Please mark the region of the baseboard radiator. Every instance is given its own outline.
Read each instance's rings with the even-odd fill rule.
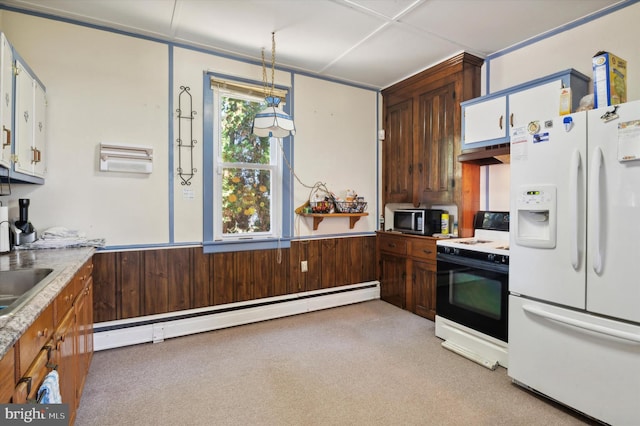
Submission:
[[[98,323],[94,324],[94,350],[97,351],[150,342],[158,343],[171,338],[289,316],[376,299],[380,298],[380,285],[378,281],[363,283],[275,297],[188,310],[157,315],[153,315]]]

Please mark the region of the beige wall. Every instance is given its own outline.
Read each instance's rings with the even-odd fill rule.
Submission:
[[[489,69],[490,88],[492,92],[501,90],[566,69],[573,68],[590,77],[592,76],[591,59],[597,51],[608,51],[626,60],[628,73],[627,80],[627,93],[628,101],[640,99],[640,55],[638,55],[638,40],[640,40],[640,26],[637,21],[640,11],[640,2],[623,9],[554,36],[529,45],[504,55],[489,60],[489,66],[483,66],[484,75]],[[508,166],[485,166],[482,171],[481,194],[481,208],[489,208],[495,210],[508,209],[509,181],[507,172]],[[487,171],[488,167],[488,179],[484,179]],[[592,86],[589,93],[593,93]]]
[[[170,62],[170,47],[166,44],[3,10],[0,15],[0,28],[45,85],[49,102],[46,157],[48,172],[44,186],[12,185],[12,195],[0,199],[10,205],[10,219],[18,218],[17,198],[31,198],[29,218],[38,230],[61,226],[86,232],[89,237],[106,237],[108,246],[170,244],[170,226],[174,227],[174,243],[202,242],[203,163],[202,150],[202,85],[204,72],[212,71],[261,81],[261,66],[188,49],[173,47],[173,68]],[[350,230],[346,219],[325,220],[315,233],[305,219],[296,222],[296,236],[374,232],[376,195],[376,92],[305,76],[279,71],[276,75],[276,84],[293,87],[297,133],[294,142],[296,172],[301,173],[306,182],[324,181],[336,192],[352,187],[369,200],[374,213]],[[194,154],[196,174],[189,187],[182,186],[176,174],[177,103],[180,86],[190,86],[196,117],[193,136],[198,142]],[[146,145],[154,148],[153,172],[149,175],[99,172],[97,149],[101,142]],[[308,195],[308,189],[295,185],[294,208]],[[171,149],[174,153],[174,168],[168,170]],[[174,210],[173,224],[169,215],[171,206]],[[174,130],[173,140],[169,140],[171,125]],[[170,195],[170,181],[175,188]]]

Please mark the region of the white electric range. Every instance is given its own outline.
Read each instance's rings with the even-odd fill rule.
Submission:
[[[509,292],[508,277],[509,253],[509,212],[480,211],[475,214],[474,227],[474,237],[437,240],[437,265],[436,336],[444,339],[443,346],[472,360],[490,369],[494,369],[499,365],[508,366],[507,342],[508,338],[508,296]]]

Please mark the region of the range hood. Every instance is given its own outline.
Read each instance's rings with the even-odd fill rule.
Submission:
[[[461,162],[480,165],[506,164],[510,163],[510,144],[507,143],[502,144],[478,148],[477,149],[465,150],[458,156],[458,161]]]

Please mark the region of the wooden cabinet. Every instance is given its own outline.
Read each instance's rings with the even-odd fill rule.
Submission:
[[[538,117],[542,120],[549,119],[559,115],[560,105],[560,90],[564,87],[570,87],[572,92],[572,106],[575,111],[580,99],[589,92],[589,78],[573,69],[569,69],[501,91],[461,103],[463,117],[462,140],[462,149],[466,150],[510,142],[510,133],[513,128],[525,126],[529,123],[522,122],[525,118]]]
[[[35,399],[39,388],[47,374],[54,368],[58,370],[61,396],[63,403],[69,404],[69,424],[73,424],[93,352],[93,285],[92,274],[93,264],[89,259],[19,339],[15,346],[0,361],[0,402],[24,403]]]
[[[17,372],[19,377],[23,376],[38,353],[52,337],[54,332],[53,311],[53,306],[50,304],[40,315],[21,337],[18,342],[18,351],[19,355],[16,360],[18,365]]]
[[[406,309],[406,258],[401,256],[381,252],[380,257],[380,298],[403,309]]]
[[[16,383],[15,376],[15,350],[12,346],[5,355],[0,360],[0,404],[11,403],[12,397]]]
[[[436,274],[436,239],[428,237],[411,236],[379,232],[377,236],[377,245],[381,299],[428,319],[435,320]]]
[[[58,371],[59,375],[60,392],[63,403],[69,404],[70,414],[75,411],[76,405],[77,364],[75,331],[76,329],[76,316],[74,310],[70,309],[66,314],[56,329],[54,340],[55,349],[53,359]]]
[[[417,174],[414,180],[418,185],[416,193],[418,200],[429,200],[430,204],[453,203],[455,196],[450,191],[455,189],[454,177],[455,173],[454,165],[455,131],[455,111],[458,106],[456,99],[455,86],[453,82],[433,90],[419,95],[419,106],[418,139],[414,145],[416,149],[414,162],[417,166]]]
[[[11,164],[11,135],[14,127],[13,118],[13,68],[14,66],[13,51],[8,41],[3,33],[0,33],[0,124],[2,127],[2,133],[0,136],[0,165],[9,168]]]
[[[463,53],[392,86],[383,90],[385,139],[383,143],[382,167],[383,173],[383,203],[408,203],[429,207],[435,204],[456,205],[458,210],[458,227],[461,236],[473,236],[473,215],[479,208],[479,166],[461,164],[455,160],[461,151],[461,121],[460,102],[477,97],[480,90],[480,68],[483,62],[480,58]]]
[[[413,125],[412,100],[408,99],[386,107],[385,131],[386,137],[383,145],[384,157],[384,164],[388,166],[383,168],[386,202],[393,203],[405,202],[412,198],[413,170],[412,158],[413,148]]]

